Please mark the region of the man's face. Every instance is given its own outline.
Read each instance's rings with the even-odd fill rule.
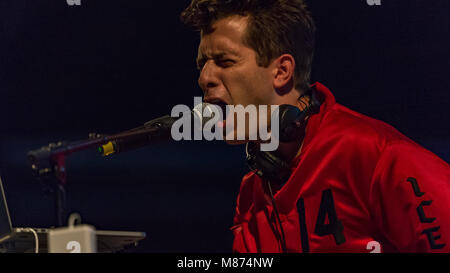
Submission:
[[[197,63],[201,72],[198,81],[199,84],[204,93],[204,101],[220,105],[241,105],[246,106],[252,104],[256,106],[274,104],[276,99],[273,84],[273,74],[274,69],[270,66],[266,68],[258,66],[256,59],[256,52],[244,44],[243,41],[247,24],[247,17],[237,16],[233,16],[221,19],[213,23],[213,32],[206,34],[202,34],[201,40],[198,51]]]

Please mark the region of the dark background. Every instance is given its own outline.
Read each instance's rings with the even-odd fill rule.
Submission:
[[[193,105],[193,97],[203,94],[196,83],[198,74],[194,64],[199,37],[180,23],[179,14],[190,1],[81,0],[81,6],[68,6],[65,0],[0,0],[0,169],[14,226],[49,226],[54,223],[52,198],[43,196],[39,183],[34,181],[25,157],[27,151],[55,141],[85,139],[90,132],[115,133],[141,125],[145,121],[167,114],[175,104]],[[355,110],[389,123],[411,138],[448,162],[450,158],[449,127],[449,66],[450,30],[449,23],[450,1],[393,1],[381,0],[381,6],[368,6],[365,0],[346,1],[308,1],[318,28],[316,57],[313,69],[313,82],[320,81],[333,91],[338,102]],[[219,142],[182,142],[150,147],[104,159],[91,150],[77,154],[68,159],[68,187],[70,211],[78,211],[86,222],[99,229],[146,231],[148,238],[135,250],[141,252],[230,252],[232,242],[231,225],[241,177],[246,171],[243,146],[228,146]]]

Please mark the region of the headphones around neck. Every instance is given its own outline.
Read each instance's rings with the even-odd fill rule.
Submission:
[[[295,141],[304,134],[307,122],[307,117],[319,112],[322,101],[318,96],[319,94],[311,88],[305,96],[310,96],[310,103],[302,112],[298,107],[291,105],[279,105],[279,113],[280,135],[279,133],[280,142],[287,143]],[[246,148],[246,159],[249,169],[256,172],[262,179],[282,185],[288,180],[291,174],[289,163],[276,156],[274,152],[261,151],[258,144],[252,142],[248,142]]]

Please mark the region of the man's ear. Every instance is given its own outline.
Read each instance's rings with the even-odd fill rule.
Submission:
[[[294,83],[293,79],[295,67],[295,60],[292,55],[288,54],[284,54],[279,57],[273,61],[274,69],[274,74],[273,85],[276,91],[282,94],[288,93],[293,87]]]

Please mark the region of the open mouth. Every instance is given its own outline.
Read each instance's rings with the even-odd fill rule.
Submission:
[[[227,103],[219,99],[213,99],[215,100],[206,101],[206,102],[217,106],[221,109],[222,113],[222,120],[225,120],[226,118],[227,113],[226,109]]]

